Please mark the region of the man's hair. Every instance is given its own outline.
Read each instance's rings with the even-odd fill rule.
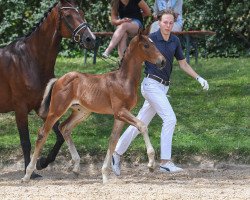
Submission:
[[[174,21],[176,21],[178,16],[178,14],[173,11],[175,10],[171,9],[165,9],[161,11],[160,11],[157,16],[157,19],[160,20],[163,18],[161,17],[165,14],[168,14],[173,15],[174,19]]]

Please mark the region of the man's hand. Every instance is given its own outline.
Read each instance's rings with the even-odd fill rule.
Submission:
[[[201,77],[199,75],[196,79],[201,85],[202,86],[204,90],[208,90],[209,88],[208,82],[204,79]]]

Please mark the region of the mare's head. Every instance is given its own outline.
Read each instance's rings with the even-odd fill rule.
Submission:
[[[140,57],[144,60],[142,61],[147,61],[154,64],[159,67],[161,68],[165,66],[166,62],[165,58],[160,52],[157,48],[152,40],[140,30],[139,29],[138,35],[134,37],[132,41],[139,49],[138,54],[139,54],[138,57]]]
[[[77,3],[73,0],[60,0],[60,4],[59,8],[61,24],[60,25],[62,38],[63,37],[69,38],[72,37],[72,39],[82,47],[86,48],[87,49],[93,49],[95,45],[95,36],[91,31],[84,17],[84,15],[83,11],[79,9]]]

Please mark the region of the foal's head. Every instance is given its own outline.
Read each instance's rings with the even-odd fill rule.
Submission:
[[[140,30],[138,34],[131,42],[134,40],[135,45],[137,43],[138,43],[137,45],[139,49],[139,52],[137,56],[142,58],[144,60],[142,61],[147,61],[152,63],[159,67],[164,67],[166,62],[165,58],[164,57],[156,47],[152,40],[148,37],[149,36],[144,35]]]
[[[93,49],[95,45],[95,35],[91,32],[85,19],[83,11],[78,8],[78,6],[74,0],[60,0],[60,4],[59,8],[61,24],[60,26],[61,28],[60,32],[61,30],[62,37],[66,37],[67,38],[72,37],[74,41],[74,42],[78,43],[83,47],[87,48],[88,49]]]

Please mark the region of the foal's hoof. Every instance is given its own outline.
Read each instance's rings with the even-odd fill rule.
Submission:
[[[34,171],[31,175],[30,179],[35,179],[43,177],[42,176],[38,174],[37,175]]]
[[[80,174],[81,173],[77,172],[73,171],[73,174],[74,178],[78,178]]]
[[[148,171],[152,173],[153,171],[154,173],[154,168],[150,167],[148,169],[150,170]]]
[[[36,167],[37,170],[41,170],[47,167],[48,165],[46,161],[46,158],[42,157],[41,158],[37,160]]]
[[[155,162],[151,163],[149,163],[148,166],[148,168],[150,172],[154,172],[155,166]]]
[[[30,179],[28,179],[22,178],[21,181],[21,183],[28,183]]]

